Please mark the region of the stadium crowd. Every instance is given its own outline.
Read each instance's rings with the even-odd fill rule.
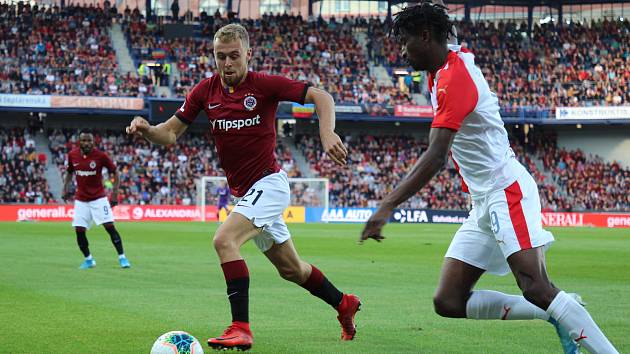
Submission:
[[[529,171],[538,183],[543,210],[552,211],[613,210],[630,211],[630,196],[626,193],[630,180],[630,169],[624,169],[617,163],[605,163],[598,157],[586,157],[581,150],[569,151],[557,148],[555,137],[539,135],[535,139],[535,143],[514,139],[510,143],[519,160]],[[334,167],[332,163],[325,159],[318,141],[311,136],[299,135],[295,137],[297,146],[311,164],[312,171],[318,175],[330,179],[330,204],[339,207],[374,207],[400,181],[426,148],[426,142],[404,136],[346,136],[344,140],[349,150],[348,165],[342,168]],[[468,197],[462,191],[461,179],[452,161],[432,182],[401,207],[414,208],[465,210],[470,208]]]
[[[132,74],[122,75],[117,72],[117,60],[108,31],[114,12],[91,5],[58,7],[41,7],[22,2],[18,3],[0,3],[0,93],[106,96],[151,96],[151,86],[149,82],[143,82]]]
[[[427,146],[425,141],[420,141],[412,137],[400,136],[345,136],[344,141],[348,149],[347,165],[340,168],[324,157],[319,141],[312,136],[296,135],[296,144],[317,175],[330,179],[330,205],[340,207],[376,207],[381,199],[402,179],[410,167],[413,166]],[[449,165],[432,182],[401,207],[414,208],[453,209],[468,209],[467,196],[462,192],[461,181],[453,165]]]
[[[54,203],[54,199],[48,188],[48,184],[44,176],[47,158],[45,154],[38,154],[35,150],[35,142],[33,132],[22,128],[2,129],[0,133],[0,203],[30,203],[39,204]]]
[[[553,22],[534,26],[531,38],[527,36],[527,27],[525,23],[510,22],[458,21],[456,25],[460,44],[475,54],[475,61],[481,68],[491,87],[497,94],[504,109],[515,110],[525,107],[545,109],[561,106],[630,105],[630,92],[627,88],[630,83],[630,21],[626,20],[606,20],[587,23],[575,22],[560,24]],[[399,46],[388,34],[389,23],[372,18],[369,22],[369,41],[367,45],[369,59],[390,68],[406,68],[407,64],[400,54]]]
[[[315,86],[328,90],[338,103],[355,104],[375,104],[388,105],[410,103],[411,99],[409,95],[391,86],[376,85],[374,80],[369,76],[368,61],[363,49],[354,36],[355,31],[363,30],[366,25],[365,19],[350,19],[308,22],[300,16],[278,15],[263,15],[259,20],[239,20],[249,31],[251,44],[254,51],[250,65],[253,70],[282,75],[295,79],[309,82]],[[134,55],[141,60],[153,59],[158,55],[175,62],[180,76],[174,83],[173,90],[178,97],[183,97],[193,85],[201,79],[209,77],[215,74],[216,67],[212,53],[212,36],[216,30],[231,20],[218,14],[201,29],[201,37],[169,39],[165,39],[160,27],[139,17],[132,17],[125,24],[125,30]]]
[[[122,22],[132,54],[139,60],[157,60],[163,62],[173,62],[179,74],[172,87],[175,96],[183,97],[198,79],[215,75],[215,65],[212,53],[212,34],[221,26],[231,21],[239,21],[249,29],[254,52],[251,69],[289,76],[295,79],[308,81],[331,92],[338,103],[389,105],[411,103],[412,99],[405,85],[382,85],[369,75],[369,63],[382,64],[391,70],[407,66],[394,39],[387,36],[390,22],[372,18],[349,18],[308,21],[299,16],[281,15],[264,15],[257,20],[221,17],[220,13],[204,18],[204,26],[191,38],[165,39],[160,24],[146,21],[139,11],[126,9],[121,15],[106,2],[105,7],[84,6],[48,7],[32,6],[26,3],[0,4],[0,54],[0,93],[16,93],[144,97],[154,95],[155,78],[149,72],[117,74],[117,62],[108,31],[113,19]],[[626,20],[536,24],[529,38],[525,23],[510,22],[458,21],[457,26],[460,43],[475,53],[476,61],[499,97],[504,110],[517,110],[525,107],[552,110],[558,106],[621,105],[630,104],[630,92],[627,88],[630,78],[630,21]],[[366,43],[358,43],[359,33],[365,34]]]
[[[559,191],[553,198],[547,193],[547,205],[548,209],[569,210],[596,210],[613,211],[617,210],[630,211],[630,197],[628,190],[630,183],[630,169],[624,168],[615,162],[604,162],[601,157],[589,155],[580,150],[568,150],[556,147],[556,139],[552,136],[540,137],[536,144],[538,155]]]
[[[630,91],[626,89],[630,83],[630,24],[629,20],[619,21],[604,20],[585,24],[578,22],[565,23],[561,25],[554,22],[534,26],[531,39],[526,34],[527,30],[524,23],[500,22],[495,26],[492,22],[461,22],[457,24],[461,43],[475,53],[476,64],[480,66],[490,85],[495,91],[504,107],[514,109],[522,107],[551,108],[562,106],[624,105],[630,104]]]

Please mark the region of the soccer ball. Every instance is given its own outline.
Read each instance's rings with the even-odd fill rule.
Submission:
[[[171,331],[160,336],[154,343],[150,352],[150,354],[203,354],[203,350],[201,344],[196,338],[184,331]]]

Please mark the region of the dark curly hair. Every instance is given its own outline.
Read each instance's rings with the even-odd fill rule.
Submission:
[[[392,26],[389,35],[395,37],[398,41],[404,36],[411,34],[417,34],[423,30],[429,30],[434,39],[440,42],[445,42],[449,36],[454,35],[453,28],[453,23],[448,16],[447,7],[427,1],[423,1],[416,5],[407,7],[395,14]]]

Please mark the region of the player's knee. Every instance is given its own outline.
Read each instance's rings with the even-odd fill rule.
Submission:
[[[303,279],[300,269],[295,267],[289,266],[283,266],[278,268],[278,272],[281,277],[286,280],[292,282],[297,283],[301,283]]]
[[[455,298],[435,295],[433,299],[434,309],[437,314],[443,317],[455,318],[459,318],[466,317],[466,305],[465,301],[461,301]]]
[[[213,245],[216,251],[220,254],[223,252],[230,251],[236,248],[236,245],[234,241],[227,235],[223,233],[216,233],[213,240]]]
[[[549,281],[541,280],[535,280],[522,285],[523,296],[531,303],[543,309],[547,309],[550,304],[553,300],[558,291]]]

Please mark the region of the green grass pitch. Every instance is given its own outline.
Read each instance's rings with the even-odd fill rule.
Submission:
[[[172,330],[185,330],[197,337],[204,345],[208,337],[220,334],[230,319],[224,280],[210,240],[216,224],[188,223],[117,223],[132,269],[120,269],[108,236],[101,227],[87,231],[91,249],[98,267],[88,270],[77,269],[82,259],[70,223],[0,223],[0,353],[148,353],[153,342],[160,334]],[[280,279],[272,266],[250,241],[242,250],[251,273],[250,316],[255,342],[251,353],[560,353],[561,349],[552,326],[542,321],[481,321],[446,319],[434,314],[431,301],[443,256],[457,225],[390,225],[385,229],[387,238],[382,244],[372,242],[359,247],[355,242],[362,225],[290,224],[297,248],[303,259],[317,265],[340,290],[358,294],[363,300],[363,310],[357,315],[358,331],[355,342],[341,342],[335,311],[299,287]],[[557,240],[548,253],[548,269],[553,281],[563,289],[580,293],[588,304],[587,309],[621,352],[630,352],[630,233],[628,229],[552,228]],[[513,293],[519,292],[511,276],[499,277],[487,275],[483,277],[478,287]]]

